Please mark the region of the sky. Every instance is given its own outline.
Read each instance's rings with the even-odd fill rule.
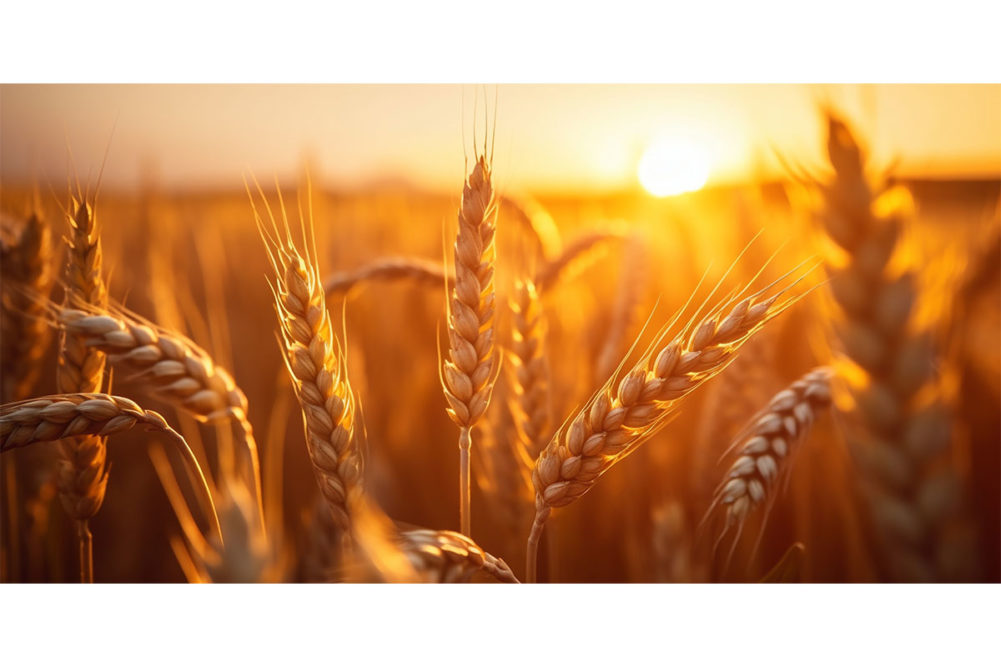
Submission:
[[[898,161],[897,174],[921,177],[1001,177],[1001,85],[337,85],[0,85],[0,177],[10,183],[35,179],[64,183],[70,154],[79,176],[96,175],[107,151],[104,187],[133,189],[151,177],[166,188],[242,188],[244,173],[292,180],[307,162],[315,181],[346,189],[384,183],[402,183],[450,192],[463,182],[464,159],[472,155],[474,137],[481,146],[488,124],[494,142],[495,174],[500,186],[540,192],[611,191],[637,187],[638,166],[650,145],[693,148],[708,165],[710,183],[738,182],[758,173],[777,175],[776,151],[792,161],[815,165],[821,155],[819,104],[830,104],[843,111],[867,142],[876,163]]]

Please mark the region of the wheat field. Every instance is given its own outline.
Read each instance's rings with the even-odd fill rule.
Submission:
[[[781,179],[712,186],[664,199],[637,192],[567,195],[508,190],[484,136],[466,147],[465,177],[442,195],[391,184],[361,190],[328,188],[303,177],[280,183],[254,173],[226,188],[183,191],[148,184],[137,191],[116,190],[75,174],[64,183],[4,182],[2,206],[2,581],[7,582],[1001,582],[1001,435],[997,418],[1001,395],[1000,180],[901,178],[870,159],[867,138],[845,114],[818,108],[821,164],[789,164]]]

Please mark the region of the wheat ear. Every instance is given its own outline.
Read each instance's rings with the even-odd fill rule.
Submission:
[[[95,515],[103,503],[108,479],[106,440],[100,436],[87,435],[61,441],[59,474],[57,480],[61,501],[68,515],[76,522],[79,545],[81,582],[93,582],[92,538],[88,520]],[[102,274],[102,253],[94,210],[88,202],[72,200],[69,217],[70,234],[67,240],[68,257],[65,272],[66,304],[75,301],[102,310],[107,307],[108,297]],[[60,335],[60,347],[56,380],[58,391],[62,393],[92,393],[101,391],[105,362],[105,353],[87,346],[84,340],[63,330]]]
[[[375,260],[352,271],[335,274],[323,280],[323,288],[327,298],[347,293],[359,284],[376,281],[400,281],[405,280],[429,287],[438,288],[445,282],[451,288],[454,283],[453,276],[447,275],[444,268],[440,263],[417,257],[386,257]]]
[[[303,413],[307,448],[318,486],[333,514],[337,524],[346,535],[350,527],[350,508],[353,497],[360,493],[363,474],[363,459],[355,437],[355,400],[347,376],[345,360],[340,341],[335,337],[325,302],[325,296],[317,268],[315,243],[312,239],[312,219],[310,214],[309,231],[302,229],[307,249],[302,253],[296,246],[282,202],[280,225],[268,206],[269,225],[265,223],[254,204],[254,215],[274,272],[271,282],[280,329],[281,351]]]
[[[425,529],[399,530],[387,516],[363,493],[352,500],[352,534],[353,540],[352,561],[349,565],[348,579],[358,581],[375,581],[401,583],[453,583],[466,582],[479,572],[483,572],[502,582],[519,583],[504,561],[487,553],[468,537],[452,531],[437,531]]]
[[[187,463],[200,480],[200,490],[206,497],[214,530],[219,531],[218,521],[206,481],[198,462],[184,438],[170,427],[161,415],[141,407],[127,398],[97,393],[73,393],[47,396],[0,405],[0,453],[38,443],[85,435],[106,436],[121,433],[140,425],[149,430],[165,434],[176,445]]]
[[[247,416],[247,398],[228,371],[214,363],[208,353],[181,334],[157,326],[119,308],[111,307],[102,311],[80,304],[75,308],[57,308],[55,314],[58,324],[69,334],[82,339],[87,347],[104,352],[110,363],[130,371],[147,382],[151,393],[184,410],[201,421],[232,420],[236,425],[241,447],[247,454],[247,480],[253,480],[257,497],[261,496],[258,450],[251,425]]]
[[[456,282],[452,290],[448,313],[449,358],[443,364],[442,383],[450,417],[460,428],[460,523],[463,534],[470,534],[470,473],[469,459],[472,439],[471,430],[488,407],[495,378],[494,331],[493,322],[495,297],[493,281],[495,258],[496,207],[489,163],[485,156],[480,156],[465,183],[458,213],[458,230],[454,248],[454,259]]]
[[[10,231],[10,238],[3,240],[0,261],[0,288],[2,292],[2,332],[0,342],[3,367],[0,371],[1,397],[5,403],[28,397],[40,371],[40,362],[47,346],[49,329],[44,320],[44,303],[52,284],[50,230],[38,214],[33,211],[17,233]]]
[[[950,448],[950,417],[936,387],[936,352],[932,333],[914,325],[915,304],[919,298],[917,271],[905,262],[894,262],[903,225],[910,218],[912,206],[908,192],[899,187],[877,194],[865,175],[864,154],[845,123],[829,114],[827,153],[835,174],[822,188],[824,207],[819,217],[827,236],[843,251],[832,255],[828,268],[830,291],[839,313],[835,329],[848,362],[841,370],[848,386],[842,411],[849,417],[849,442],[863,478],[863,490],[870,505],[884,578],[905,581],[922,581],[946,579],[943,534],[961,503],[954,474],[942,455]]]
[[[549,387],[550,375],[545,349],[546,326],[541,300],[533,282],[527,280],[516,282],[514,298],[509,302],[513,318],[512,339],[508,365],[511,391],[515,394],[511,410],[515,414],[520,441],[531,462],[538,456],[551,434],[551,420]]]
[[[486,552],[467,536],[453,531],[438,531],[423,529],[403,531],[400,535],[401,547],[419,574],[429,582],[438,583],[454,583],[467,581],[479,571],[483,571],[499,581],[506,583],[520,583],[504,561]]]
[[[730,448],[736,451],[736,458],[716,491],[710,512],[717,506],[725,509],[725,525],[724,532],[734,527],[739,531],[750,512],[768,498],[781,477],[787,474],[789,465],[796,451],[807,436],[817,414],[831,405],[830,383],[832,370],[822,366],[809,372],[775,395],[764,410],[755,417]]]
[[[601,475],[661,428],[678,402],[725,368],[748,338],[790,305],[795,299],[779,300],[788,288],[768,297],[769,286],[735,303],[735,298],[727,299],[696,323],[694,319],[664,345],[671,324],[667,325],[631,370],[620,379],[613,377],[579,410],[568,418],[536,460],[533,474],[536,514],[528,541],[527,556],[528,581],[535,582],[536,554],[543,528],[553,509],[567,505],[586,493]]]

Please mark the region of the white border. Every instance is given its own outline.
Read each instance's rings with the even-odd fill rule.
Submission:
[[[849,0],[820,3],[786,0],[680,2],[621,0],[611,3],[577,3],[507,0],[502,3],[459,1],[272,2],[210,3],[203,0],[176,0],[142,9],[134,2],[95,0],[84,2],[14,2],[4,4],[4,35],[0,43],[1,78],[7,82],[720,82],[998,82],[1001,78],[997,48],[999,5],[975,0],[928,3]]]

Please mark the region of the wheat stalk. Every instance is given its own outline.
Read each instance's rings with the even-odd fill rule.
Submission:
[[[52,284],[50,231],[37,212],[32,212],[19,230],[4,229],[8,238],[2,240],[0,262],[0,285],[2,289],[2,330],[0,342],[3,365],[0,380],[3,402],[19,400],[29,395],[40,371],[40,362],[47,346],[49,330],[44,320],[44,303]],[[5,227],[14,226],[5,219]]]
[[[450,289],[454,283],[454,277],[446,274],[444,267],[440,263],[416,257],[386,257],[377,259],[350,272],[339,273],[328,277],[323,282],[323,288],[327,298],[347,293],[361,283],[377,281],[394,281],[407,280],[422,285],[438,289],[445,283]]]
[[[263,526],[258,519],[258,508],[252,491],[240,476],[223,472],[218,482],[212,485],[220,531],[204,535],[195,522],[175,476],[162,450],[154,446],[150,451],[150,458],[182,530],[183,539],[173,534],[170,539],[171,547],[189,582],[194,583],[218,582],[223,583],[265,583],[279,581],[280,564]]]
[[[470,474],[469,459],[472,439],[471,430],[487,409],[495,380],[494,335],[493,319],[495,303],[493,280],[495,256],[496,207],[489,163],[486,156],[480,156],[465,183],[458,213],[458,230],[454,247],[454,261],[456,280],[448,307],[449,358],[442,365],[442,385],[448,404],[447,413],[460,429],[460,523],[463,534],[470,534]]]
[[[661,583],[684,583],[693,581],[693,569],[689,530],[686,524],[685,514],[681,503],[675,500],[669,500],[653,510],[651,518],[651,542],[654,564],[654,581]]]
[[[906,581],[940,580],[948,576],[943,550],[947,546],[941,538],[960,503],[950,466],[940,458],[950,445],[950,418],[935,386],[936,349],[931,333],[914,325],[914,307],[919,297],[916,271],[904,262],[894,262],[904,222],[910,217],[912,204],[908,192],[900,187],[877,193],[866,177],[863,152],[845,123],[829,114],[827,153],[834,172],[832,180],[820,186],[825,206],[818,216],[827,235],[842,252],[832,254],[828,268],[830,291],[839,313],[835,329],[848,362],[840,369],[848,387],[841,410],[849,417],[849,440],[863,479],[863,491],[869,502],[885,578]]]
[[[266,226],[255,204],[253,208],[256,222],[274,272],[271,284],[280,327],[281,351],[303,413],[307,448],[318,486],[342,532],[350,528],[350,506],[353,498],[360,493],[363,474],[363,459],[355,437],[355,400],[347,377],[345,361],[340,342],[334,335],[316,262],[315,240],[303,253],[296,247],[282,202],[282,226],[267,207],[270,225]],[[312,230],[311,214],[308,228]]]
[[[808,435],[811,427],[818,414],[829,406],[831,401],[830,383],[832,370],[822,366],[809,372],[773,396],[764,410],[759,413],[743,431],[729,450],[736,451],[736,458],[716,491],[710,512],[717,506],[725,510],[725,532],[736,525],[739,534],[745,520],[751,511],[771,496],[772,489],[786,473],[795,452]]]
[[[57,480],[61,501],[68,515],[76,521],[79,544],[81,582],[93,582],[92,538],[88,520],[95,515],[102,505],[108,480],[106,441],[98,436],[81,436],[60,441],[60,465]],[[67,240],[68,256],[65,272],[66,304],[75,301],[102,310],[107,306],[108,298],[102,274],[102,254],[94,210],[88,202],[72,200],[69,221],[71,233]],[[60,335],[60,349],[56,380],[58,391],[62,393],[91,393],[101,391],[105,362],[104,352],[88,347],[81,338],[62,331]]]
[[[0,453],[38,443],[85,435],[107,436],[128,431],[138,426],[166,435],[179,450],[200,481],[200,490],[206,495],[214,530],[220,529],[206,481],[197,460],[184,439],[158,413],[143,409],[133,401],[123,397],[97,393],[75,393],[46,396],[0,405]]]
[[[771,285],[734,303],[736,297],[725,300],[695,324],[694,319],[667,343],[663,342],[671,326],[667,325],[631,370],[620,379],[613,377],[579,410],[570,416],[536,460],[533,475],[536,498],[536,515],[528,541],[527,565],[528,581],[535,582],[536,554],[543,528],[553,509],[567,505],[586,493],[601,475],[660,429],[678,402],[699,386],[723,370],[748,338],[790,305],[795,299],[778,300],[789,288],[767,297]]]

